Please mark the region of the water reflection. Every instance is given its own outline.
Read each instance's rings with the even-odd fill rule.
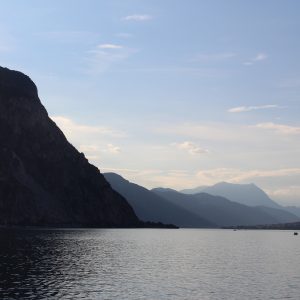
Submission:
[[[299,299],[300,289],[300,275],[299,271],[300,259],[300,239],[293,236],[293,232],[259,231],[194,230],[124,230],[14,230],[0,229],[0,300],[18,299],[198,299]]]
[[[83,298],[88,299],[94,298],[91,294],[97,294],[101,293],[101,278],[98,277],[99,273],[104,276],[109,275],[113,277],[112,270],[107,268],[108,264],[97,264],[97,256],[104,256],[106,261],[113,261],[118,248],[112,241],[106,239],[96,244],[92,232],[85,230],[46,231],[42,230],[0,230],[0,299],[50,299],[48,298],[66,299]],[[114,272],[119,269],[113,268]],[[114,251],[109,251],[109,249],[114,249]],[[116,263],[111,263],[112,266]],[[99,237],[99,230],[97,234]]]

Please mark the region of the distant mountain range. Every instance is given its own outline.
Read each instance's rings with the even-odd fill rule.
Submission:
[[[233,224],[246,225],[269,224],[291,222],[299,221],[299,218],[288,212],[278,209],[262,206],[252,207],[229,200],[223,197],[211,195],[206,193],[200,193],[192,195],[187,195],[174,190],[164,189],[152,189],[155,193],[164,198],[177,205],[184,207],[190,211],[192,211],[200,216],[204,217],[221,227],[226,226],[232,226]]]
[[[282,207],[271,199],[269,197],[262,189],[253,184],[234,184],[225,182],[221,182],[209,187],[205,186],[192,189],[187,189],[180,192],[190,194],[195,194],[201,192],[210,193],[208,194],[224,197],[238,203],[250,206],[263,206],[276,208],[280,209]]]
[[[292,206],[286,206],[282,208],[286,209],[285,210],[295,215],[300,218],[300,207]]]
[[[156,194],[139,185],[130,182],[119,175],[114,173],[103,173],[105,179],[111,184],[112,188],[125,197],[139,218],[144,221],[161,222],[167,224],[174,224],[181,227],[194,228],[217,227],[217,225],[198,215],[188,210],[181,206],[179,206]]]
[[[296,222],[300,220],[298,217],[289,212],[273,207],[267,207],[262,205],[255,207],[248,206],[237,202],[228,200],[224,197],[201,193],[187,195],[171,189],[157,188],[150,191],[138,185],[131,183],[119,175],[112,173],[104,173],[106,179],[112,186],[115,190],[125,197],[132,207],[139,218],[145,221],[150,221],[168,223],[172,223],[181,227],[218,227],[244,225],[271,224],[277,223]],[[273,202],[270,198],[270,203],[274,206]]]
[[[286,211],[300,218],[300,207],[292,206],[284,206],[280,205],[274,201],[261,189],[254,184],[236,184],[230,183],[222,182],[216,184],[212,186],[201,186],[191,189],[187,189],[181,190],[182,193],[189,194],[196,194],[200,192],[205,192],[213,195],[220,196],[224,197],[238,203],[243,204],[249,206],[262,206],[282,210]],[[279,213],[277,212],[279,211],[273,210],[273,214]],[[267,212],[271,213],[271,209]]]
[[[31,79],[23,73],[0,67],[0,225],[95,227],[169,227],[173,224],[181,227],[210,228],[229,226],[245,226],[294,222],[300,222],[300,208],[281,206],[268,197],[266,193],[253,184],[236,185],[223,182],[210,187],[205,186],[180,192],[170,189],[157,188],[151,191],[143,187],[128,181],[117,174],[111,173],[101,174],[98,168],[90,164],[83,154],[77,151],[67,140],[62,132],[49,117],[46,110],[39,100],[37,88]]]

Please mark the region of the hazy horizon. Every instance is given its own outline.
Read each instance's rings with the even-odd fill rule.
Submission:
[[[205,185],[212,185],[221,181],[236,183],[254,183],[267,192],[269,196],[280,204],[300,206],[300,133],[299,110],[300,75],[299,70],[300,36],[299,1],[195,1],[144,1],[130,0],[96,1],[64,1],[44,2],[29,0],[2,3],[0,14],[0,65],[27,73],[38,86],[40,98],[52,118],[76,147],[103,172],[115,172],[134,182],[149,188],[161,186],[173,188],[177,190]]]

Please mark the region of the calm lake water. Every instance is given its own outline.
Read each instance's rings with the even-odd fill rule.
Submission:
[[[242,231],[220,230],[200,230],[182,229],[178,230],[142,229],[68,230],[8,230],[0,229],[0,299],[154,299],[240,299],[300,299],[300,236],[294,236],[292,231]]]

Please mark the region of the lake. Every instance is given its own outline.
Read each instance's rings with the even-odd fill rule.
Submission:
[[[299,300],[300,294],[300,236],[294,236],[292,231],[248,231],[185,229],[174,230],[160,229],[109,229],[77,230],[14,230],[0,229],[0,299],[163,299],[295,299]]]

